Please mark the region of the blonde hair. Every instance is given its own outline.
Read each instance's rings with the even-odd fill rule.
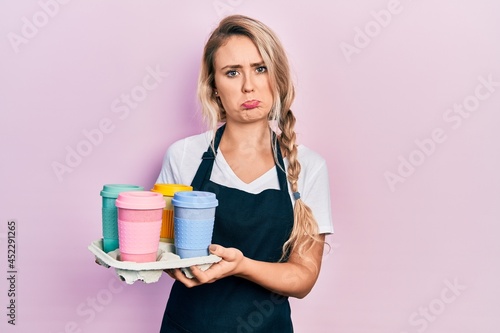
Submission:
[[[296,135],[294,129],[296,119],[290,108],[295,96],[294,86],[291,78],[288,60],[283,47],[274,32],[261,22],[243,15],[232,15],[223,19],[209,37],[204,50],[198,84],[198,97],[201,103],[203,116],[208,126],[215,132],[219,123],[225,121],[225,111],[220,101],[215,95],[215,55],[219,47],[223,45],[229,37],[236,35],[248,37],[256,46],[267,68],[271,88],[273,92],[273,103],[269,116],[269,121],[277,125],[277,140],[289,162],[287,170],[287,177],[293,193],[299,193],[297,181],[301,168],[297,155]],[[316,221],[311,210],[299,197],[295,202],[294,211],[294,225],[288,240],[283,244],[282,260],[286,259],[290,251],[295,248],[300,256],[312,248],[314,244],[321,241],[318,236],[318,229]],[[272,145],[276,156],[277,143],[273,140]]]

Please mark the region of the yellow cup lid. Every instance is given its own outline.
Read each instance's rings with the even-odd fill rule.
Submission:
[[[185,191],[191,191],[193,190],[192,186],[180,184],[163,184],[159,183],[161,184],[155,184],[151,190],[151,191],[160,193],[165,196],[169,196],[173,197],[176,192]]]

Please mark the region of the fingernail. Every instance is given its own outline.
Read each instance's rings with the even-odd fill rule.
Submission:
[[[217,246],[212,244],[212,245],[209,246],[209,250],[212,252],[215,252],[217,250]]]

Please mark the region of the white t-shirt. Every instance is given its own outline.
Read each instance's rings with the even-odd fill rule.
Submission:
[[[298,190],[303,201],[310,207],[319,226],[319,233],[329,234],[333,232],[331,213],[330,192],[328,174],[325,160],[318,154],[303,145],[299,145],[297,158],[301,165],[301,170],[298,180]],[[157,183],[183,184],[190,185],[200,165],[202,155],[208,148],[212,139],[212,130],[204,133],[181,139],[170,146],[165,155]],[[210,180],[215,183],[228,187],[235,188],[253,194],[257,194],[267,189],[279,189],[279,183],[275,166],[255,180],[247,184],[237,177],[224,158],[222,153],[219,149],[215,159]],[[290,197],[294,205],[295,201],[288,185]],[[288,165],[288,159],[284,157],[285,171]]]

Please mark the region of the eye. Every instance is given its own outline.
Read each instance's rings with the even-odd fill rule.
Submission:
[[[226,72],[226,76],[230,77],[234,77],[238,75],[238,72],[234,70],[230,70]]]
[[[263,66],[259,66],[261,67],[257,67],[256,70],[257,73],[263,73],[267,72],[267,67]]]

